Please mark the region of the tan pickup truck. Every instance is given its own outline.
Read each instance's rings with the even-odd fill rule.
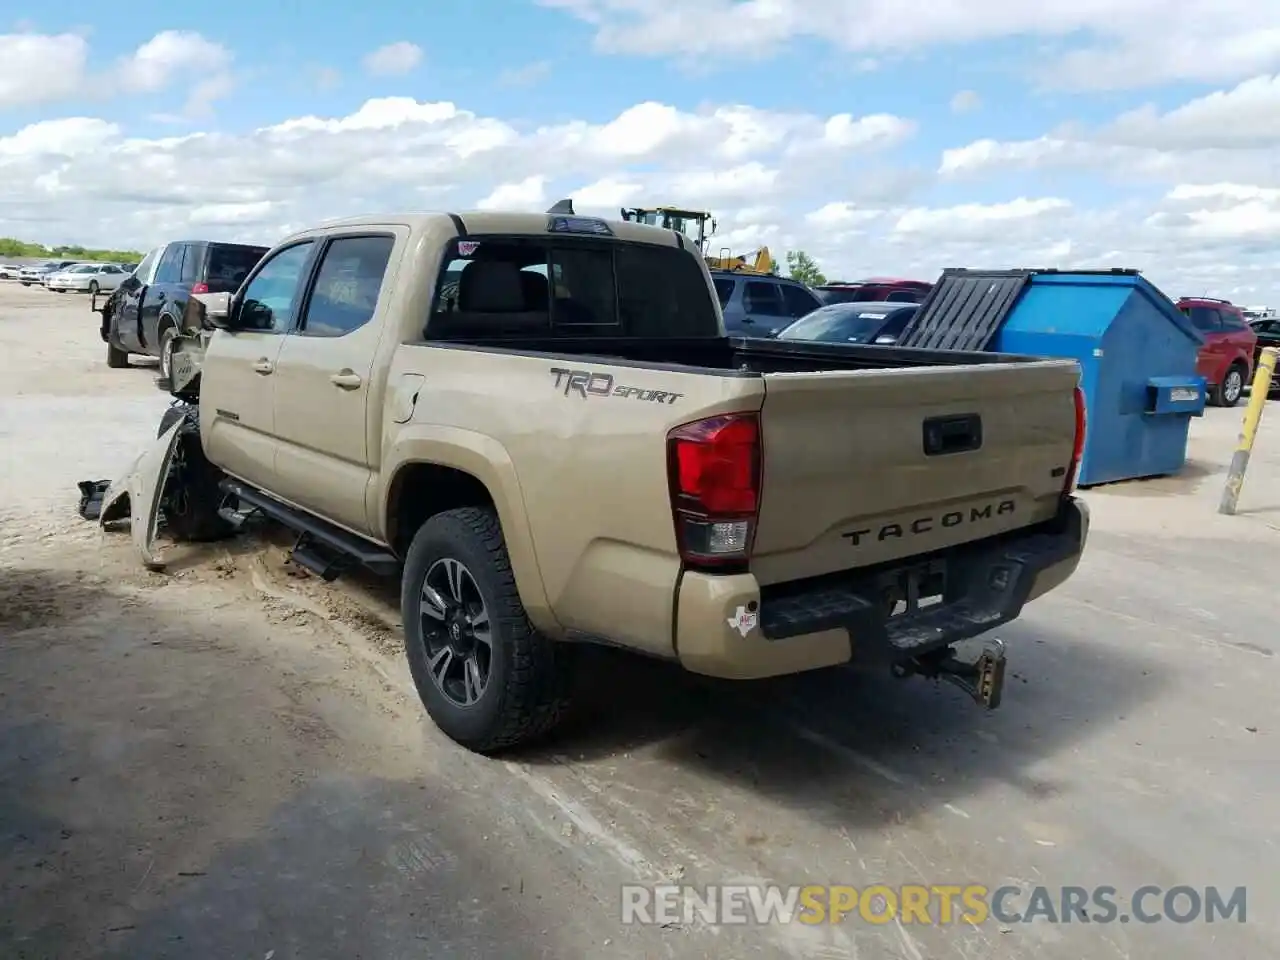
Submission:
[[[988,707],[998,703],[1004,660],[999,649],[962,664],[951,647],[1017,617],[1025,603],[1064,582],[1077,566],[1089,527],[1086,507],[1072,495],[1085,428],[1075,362],[956,352],[726,338],[710,276],[697,248],[671,230],[577,216],[563,203],[545,215],[484,212],[349,219],[293,235],[269,251],[235,296],[208,308],[210,328],[188,409],[191,451],[222,500],[184,525],[205,531],[261,512],[298,531],[294,560],[330,580],[354,563],[401,577],[406,652],[421,699],[439,728],[467,748],[486,753],[541,735],[562,715],[580,643],[620,645],[719,678],[759,678],[857,662],[957,681]]]

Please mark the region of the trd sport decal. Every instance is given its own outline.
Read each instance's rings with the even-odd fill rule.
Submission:
[[[641,401],[673,404],[684,394],[617,384],[613,375],[609,373],[553,367],[549,371],[555,379],[554,384],[555,389],[562,391],[564,396],[576,396],[586,399],[590,397],[607,397],[628,398]]]

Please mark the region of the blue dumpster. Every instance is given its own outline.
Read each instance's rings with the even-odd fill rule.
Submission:
[[[1205,380],[1196,373],[1196,360],[1203,338],[1168,297],[1134,270],[1060,272],[1053,270],[980,271],[946,270],[897,345],[997,352],[1074,359],[1081,365],[1088,426],[1078,480],[1079,486],[1178,473],[1185,463],[1190,417],[1203,415],[1206,399]]]

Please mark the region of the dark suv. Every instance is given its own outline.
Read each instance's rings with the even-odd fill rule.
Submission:
[[[771,337],[800,317],[808,314],[823,305],[808,287],[798,281],[778,276],[713,270],[711,274],[722,310],[726,332],[730,335],[752,337]]]
[[[161,358],[161,377],[169,376],[165,346],[177,329],[188,299],[194,293],[235,292],[251,270],[268,251],[267,247],[223,242],[191,240],[170,242],[149,252],[100,309],[102,316],[101,335],[107,346],[107,361],[109,368],[127,367],[130,353]]]

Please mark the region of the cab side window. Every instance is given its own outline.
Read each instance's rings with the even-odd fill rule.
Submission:
[[[240,305],[240,319],[243,329],[271,333],[285,333],[290,327],[302,295],[314,242],[307,240],[281,250],[264,263],[245,289]]]
[[[374,315],[383,281],[395,242],[394,236],[376,236],[344,237],[333,239],[325,250],[299,332],[304,336],[340,337],[359,329],[368,323]]]

